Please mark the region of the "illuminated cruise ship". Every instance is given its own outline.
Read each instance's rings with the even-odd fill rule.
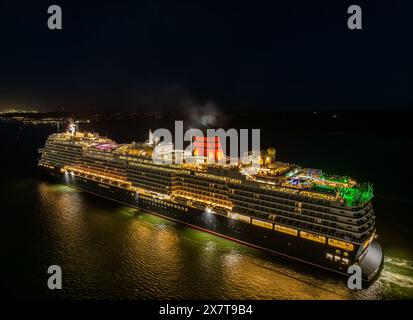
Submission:
[[[275,149],[269,149],[259,154],[260,170],[251,171],[249,165],[240,161],[235,164],[208,164],[207,157],[224,158],[219,139],[195,137],[191,156],[196,155],[196,162],[173,164],[154,161],[153,154],[156,143],[152,137],[145,143],[118,144],[112,140],[94,133],[80,132],[71,124],[67,132],[50,134],[41,153],[38,165],[49,172],[63,183],[91,193],[111,199],[190,226],[217,235],[293,259],[346,275],[349,266],[355,264],[361,267],[364,280],[369,281],[375,278],[380,272],[383,262],[382,250],[376,239],[375,218],[371,201],[373,194],[371,185],[357,183],[353,178],[327,174],[319,170],[302,168],[294,164],[275,161]],[[173,156],[179,155],[185,158],[185,152],[172,149]]]

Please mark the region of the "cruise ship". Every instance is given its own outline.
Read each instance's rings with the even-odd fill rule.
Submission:
[[[365,183],[359,183],[350,177],[328,174],[320,170],[304,168],[294,164],[275,161],[275,148],[259,152],[259,169],[251,170],[251,164],[241,160],[235,163],[224,162],[214,163],[207,158],[223,159],[224,155],[218,137],[212,138],[194,137],[192,153],[172,149],[155,159],[154,151],[159,143],[151,134],[148,141],[140,143],[119,144],[96,133],[82,132],[72,123],[66,132],[51,134],[40,152],[38,166],[52,175],[60,182],[93,194],[107,198],[244,244],[269,251],[300,262],[306,263],[345,275],[350,265],[359,265],[362,271],[363,280],[371,282],[379,276],[383,263],[382,248],[376,239],[375,217],[371,201],[373,197],[372,185]],[[162,161],[167,152],[168,157],[183,157],[184,161],[178,164]],[[185,161],[186,156],[191,156],[193,161]]]

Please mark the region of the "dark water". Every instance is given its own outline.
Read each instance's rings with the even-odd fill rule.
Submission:
[[[2,182],[0,193],[2,220],[1,244],[2,252],[2,291],[4,295],[19,298],[104,298],[127,299],[155,298],[178,299],[213,299],[386,299],[413,298],[412,202],[409,196],[409,164],[403,153],[411,145],[406,137],[354,136],[338,134],[310,134],[306,136],[265,132],[277,147],[279,159],[322,168],[374,182],[376,195],[374,200],[379,238],[385,253],[385,265],[381,277],[370,288],[357,292],[350,292],[342,279],[310,267],[284,260],[276,256],[214,236],[84,193],[63,185],[50,183],[37,175],[35,170],[36,148],[40,146],[53,127],[35,127],[0,124],[2,138]],[[46,290],[47,266],[59,264],[63,270],[63,290],[53,291]]]

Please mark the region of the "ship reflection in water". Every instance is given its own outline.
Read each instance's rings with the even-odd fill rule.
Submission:
[[[42,265],[58,264],[62,267],[64,276],[63,285],[64,290],[44,292],[45,296],[79,298],[107,298],[134,299],[149,298],[184,299],[369,299],[406,298],[413,296],[413,261],[386,256],[384,269],[380,278],[369,288],[356,293],[348,290],[344,279],[307,266],[284,260],[272,255],[149,214],[90,195],[62,185],[35,181],[28,189],[33,191],[40,233],[36,244]]]

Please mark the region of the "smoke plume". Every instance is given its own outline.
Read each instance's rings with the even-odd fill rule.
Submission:
[[[208,102],[202,105],[191,102],[187,102],[184,107],[188,118],[188,124],[190,127],[204,129],[213,128],[217,128],[221,127],[224,123],[225,119],[225,115],[219,110],[216,104],[212,102]]]

